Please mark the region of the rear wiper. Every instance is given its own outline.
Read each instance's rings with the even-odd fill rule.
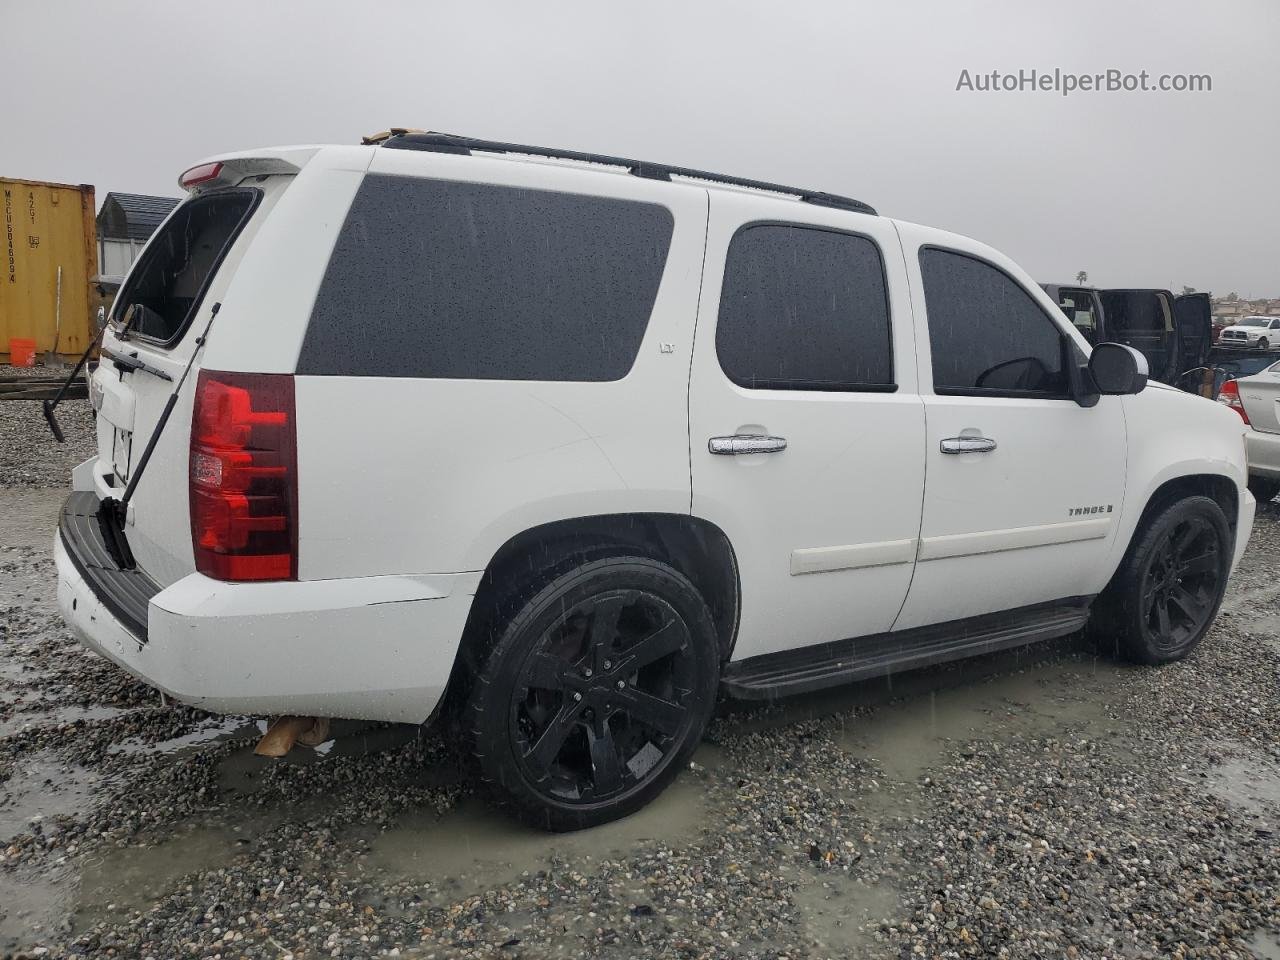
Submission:
[[[183,386],[195,362],[207,340],[212,324],[220,309],[221,303],[214,303],[211,309],[210,316],[202,333],[196,340],[190,357],[172,392],[169,396],[136,466],[132,470],[127,486],[119,500],[108,496],[101,500],[97,511],[99,523],[108,550],[122,569],[134,569],[136,563],[124,533],[129,503],[145,470],[171,415]]]
[[[109,358],[118,369],[126,369],[130,371],[142,371],[153,375],[161,379],[172,382],[173,377],[165,371],[139,360],[136,355],[126,356],[104,348],[100,351],[102,356]]]

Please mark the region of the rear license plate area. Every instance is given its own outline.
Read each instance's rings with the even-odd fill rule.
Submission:
[[[118,480],[122,483],[127,483],[131,455],[132,433],[114,426],[113,431],[112,460],[112,470]]]

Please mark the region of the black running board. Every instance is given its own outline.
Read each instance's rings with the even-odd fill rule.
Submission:
[[[1085,626],[1093,597],[1074,597],[1002,612],[904,630],[832,642],[758,656],[727,664],[721,678],[721,690],[726,696],[737,699],[758,700],[790,696],[939,663],[984,654],[1068,635]]]

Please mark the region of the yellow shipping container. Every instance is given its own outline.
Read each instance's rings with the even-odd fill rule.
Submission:
[[[0,178],[0,255],[0,362],[9,362],[9,338],[34,338],[38,357],[51,350],[68,357],[81,354],[91,341],[97,300],[89,287],[97,271],[97,254],[94,186],[78,186]]]

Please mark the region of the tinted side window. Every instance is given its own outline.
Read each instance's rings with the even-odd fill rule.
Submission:
[[[836,390],[891,389],[893,382],[889,316],[883,266],[877,245],[863,237],[807,227],[765,224],[745,227],[736,234],[728,249],[716,337],[717,354],[727,376],[741,386],[766,389]]]
[[[299,374],[526,380],[603,381],[624,378],[634,362],[655,301],[671,239],[674,221],[668,209],[654,204],[510,187],[370,174],[358,191],[323,279],[299,359]]]
[[[926,248],[919,252],[931,344],[934,386],[937,393],[1003,393],[1066,396],[1069,388],[1064,368],[1061,332],[1026,291],[1005,273],[978,259],[950,251]]]

